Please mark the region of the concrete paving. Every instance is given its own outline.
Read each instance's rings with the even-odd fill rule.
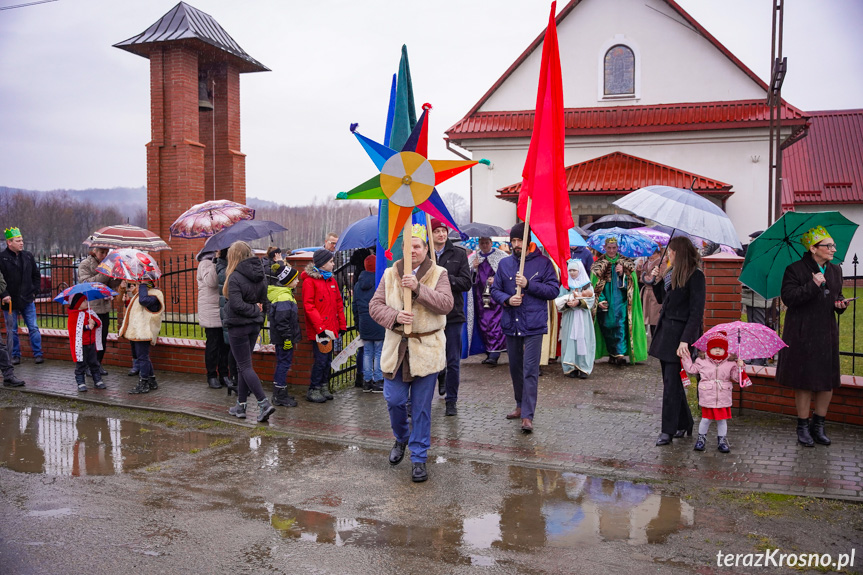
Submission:
[[[483,461],[520,464],[597,475],[675,483],[697,482],[706,487],[721,487],[839,498],[863,501],[863,427],[827,423],[827,431],[833,445],[808,448],[797,445],[794,419],[753,411],[735,412],[727,431],[732,453],[723,455],[716,450],[715,424],[708,435],[707,451],[693,452],[694,437],[676,441],[669,448],[653,446],[659,430],[662,385],[657,361],[652,360],[638,365],[619,368],[600,362],[589,380],[566,379],[556,363],[543,368],[533,435],[522,434],[519,422],[504,419],[515,406],[505,356],[496,368],[480,364],[480,357],[463,361],[457,417],[445,417],[442,397],[433,400],[431,460],[445,454]],[[252,399],[249,404],[250,419],[242,422],[228,415],[227,410],[235,401],[225,390],[209,390],[203,377],[157,370],[159,390],[145,395],[128,395],[136,380],[115,367],[105,379],[108,389],[77,392],[71,362],[49,361],[36,366],[30,357],[22,360],[15,373],[28,384],[14,390],[113,405],[187,414],[252,426],[257,409]],[[267,425],[297,436],[347,442],[375,448],[389,449],[393,440],[383,396],[352,387],[335,392],[335,400],[320,405],[304,401],[305,387],[292,387],[291,391],[299,401],[298,408],[278,408]],[[273,374],[259,374],[265,383]]]

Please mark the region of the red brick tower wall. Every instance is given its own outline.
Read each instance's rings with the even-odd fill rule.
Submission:
[[[741,320],[741,285],[738,279],[744,259],[738,256],[721,253],[703,258],[703,269],[706,279],[706,300],[704,320],[704,329],[707,330],[721,323],[726,323]]]

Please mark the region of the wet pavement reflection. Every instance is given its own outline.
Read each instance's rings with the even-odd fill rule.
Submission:
[[[62,410],[27,407],[23,408],[0,408],[0,462],[13,471],[51,475],[71,476],[119,474],[167,459],[179,453],[205,448],[217,437],[199,432],[168,431],[158,428],[149,429],[145,425],[116,418],[87,416]]]

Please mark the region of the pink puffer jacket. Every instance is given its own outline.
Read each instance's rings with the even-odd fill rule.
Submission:
[[[708,408],[715,408],[732,407],[732,392],[733,384],[739,382],[739,369],[735,361],[728,359],[718,362],[705,358],[699,358],[693,363],[689,356],[683,356],[682,361],[683,367],[689,374],[699,374],[701,378],[698,384],[699,405]]]

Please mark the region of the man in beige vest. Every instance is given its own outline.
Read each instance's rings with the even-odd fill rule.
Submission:
[[[417,224],[412,228],[411,255],[411,270],[405,270],[404,261],[400,260],[386,271],[369,305],[371,318],[387,329],[380,361],[384,379],[384,392],[395,440],[389,459],[390,465],[397,465],[403,458],[406,446],[410,446],[412,466],[412,482],[423,482],[429,478],[426,468],[427,452],[430,445],[431,407],[438,373],[445,367],[445,338],[446,314],[453,308],[453,298],[446,270],[434,264],[428,256],[427,233],[424,226]],[[404,287],[411,290],[411,313],[404,311]],[[407,401],[411,398],[412,429],[408,426]],[[405,336],[404,325],[411,325],[411,333]]]

